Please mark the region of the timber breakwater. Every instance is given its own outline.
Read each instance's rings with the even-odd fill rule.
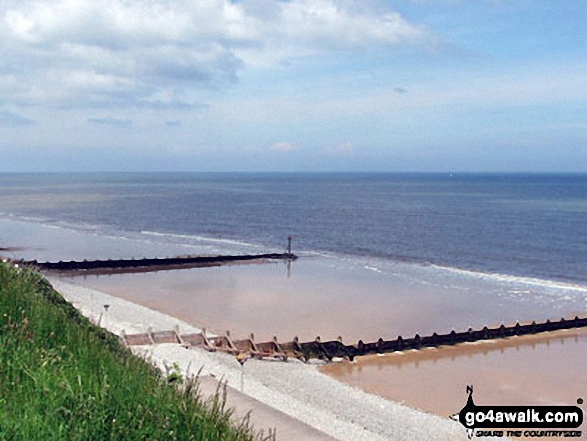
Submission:
[[[445,334],[436,334],[421,337],[417,334],[411,338],[404,338],[400,336],[396,339],[386,341],[380,338],[377,342],[365,343],[361,340],[355,345],[346,345],[340,340],[322,342],[319,336],[312,342],[299,342],[297,336],[293,341],[281,343],[275,337],[273,341],[256,343],[252,334],[250,338],[239,340],[233,340],[228,332],[225,336],[209,336],[205,332],[193,334],[180,334],[179,329],[130,335],[122,334],[121,338],[124,344],[128,346],[168,343],[178,343],[189,349],[198,347],[210,351],[219,351],[232,354],[243,359],[247,357],[281,359],[296,358],[307,362],[311,359],[330,361],[334,358],[347,358],[351,361],[358,356],[387,353],[438,347],[523,336],[568,329],[587,327],[587,318],[576,317],[572,319],[562,319],[555,321],[536,322],[489,328],[486,326],[479,330],[469,329],[463,332],[452,332]]]
[[[269,253],[265,254],[245,255],[190,256],[186,256],[159,258],[125,259],[92,260],[74,261],[42,262],[35,260],[26,261],[22,260],[12,262],[45,271],[58,272],[82,272],[88,274],[139,272],[157,271],[222,265],[231,263],[280,260],[289,261],[296,260],[297,256],[291,253]]]

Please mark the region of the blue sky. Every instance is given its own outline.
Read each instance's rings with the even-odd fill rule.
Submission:
[[[584,1],[468,0],[341,1],[337,0],[203,0],[146,0],[0,1],[0,171],[392,171],[587,172],[587,6]]]

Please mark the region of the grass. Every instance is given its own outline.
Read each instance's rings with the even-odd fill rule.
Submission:
[[[25,268],[18,268],[6,263],[0,263],[0,440],[69,440],[231,440],[246,441],[260,439],[253,432],[246,421],[236,425],[230,422],[231,412],[225,408],[223,397],[218,395],[206,403],[197,393],[197,381],[187,381],[180,389],[171,383],[177,376],[168,377],[123,347],[114,335],[92,324],[58,294],[40,274]]]

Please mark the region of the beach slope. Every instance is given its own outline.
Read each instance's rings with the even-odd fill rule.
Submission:
[[[211,353],[198,349],[186,349],[178,344],[159,344],[161,345],[133,347],[133,351],[144,356],[160,368],[165,369],[175,365],[185,376],[199,375],[204,378],[209,377],[226,383],[230,388],[334,438],[342,440],[467,440],[466,431],[458,423],[413,409],[345,385],[319,372],[316,366],[293,360],[285,363],[259,360],[250,360],[241,367],[234,357],[226,354]],[[52,278],[51,282],[58,291],[87,317],[114,333],[119,335],[123,330],[128,333],[143,332],[150,328],[154,330],[169,330],[178,326],[182,332],[199,332],[197,328],[160,312],[96,291]]]

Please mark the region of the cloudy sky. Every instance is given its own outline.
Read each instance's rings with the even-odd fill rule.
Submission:
[[[170,170],[219,171],[526,171],[587,172],[587,6],[584,0],[356,0],[62,0],[0,0],[0,171]]]

